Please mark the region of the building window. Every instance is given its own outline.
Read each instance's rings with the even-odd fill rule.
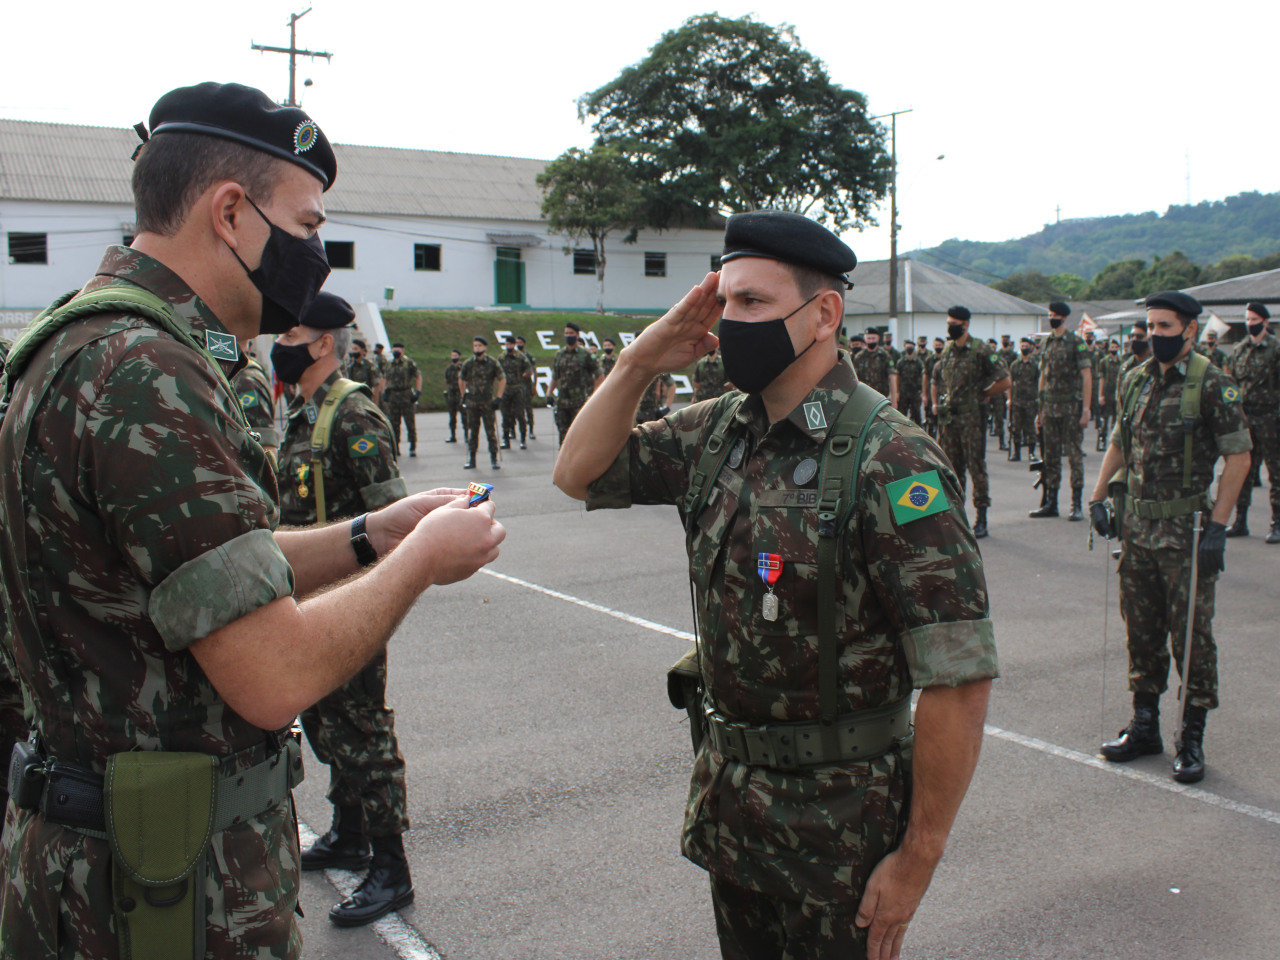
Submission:
[[[587,274],[594,275],[596,272],[596,257],[594,249],[586,248],[575,248],[573,258],[573,270],[574,274]]]
[[[721,268],[721,256],[713,253],[710,257],[710,270],[713,272],[718,272]]]
[[[330,269],[354,269],[354,242],[334,241],[325,241],[324,246]]]
[[[414,271],[441,271],[441,246],[437,244],[414,244]]]
[[[47,233],[9,232],[8,237],[9,262],[13,264],[48,264]]]
[[[645,258],[644,273],[646,277],[666,277],[666,252],[645,252]]]

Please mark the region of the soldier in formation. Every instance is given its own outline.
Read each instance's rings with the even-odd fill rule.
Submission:
[[[897,380],[896,363],[891,353],[880,346],[880,330],[870,326],[863,335],[865,348],[856,355],[854,362],[855,370],[859,378],[884,396],[888,397],[893,405],[897,406]]]
[[[409,457],[416,457],[416,407],[421,394],[422,376],[415,361],[406,355],[403,343],[393,343],[392,348],[392,358],[386,369],[383,408],[391,424],[396,444],[399,450],[400,424],[404,423],[409,446]]]
[[[643,393],[636,412],[636,423],[642,423],[660,419],[670,413],[675,395],[675,381],[669,373],[663,373],[656,376]]]
[[[372,360],[378,369],[379,380],[374,392],[374,400],[385,413],[385,408],[383,404],[383,395],[386,384],[386,378],[390,362],[385,352],[385,345],[376,342]]]
[[[602,355],[598,359],[601,378],[606,377],[612,370],[617,360],[615,353],[616,349],[615,341],[611,338],[605,337],[601,343],[601,351]]]
[[[281,524],[294,526],[353,519],[404,498],[408,492],[397,468],[391,426],[373,401],[369,384],[339,376],[339,359],[346,351],[355,310],[343,299],[322,291],[303,315],[302,322],[278,338],[271,356],[278,379],[297,386],[278,463]],[[335,810],[331,828],[300,856],[302,870],[340,868],[367,873],[352,895],[330,909],[330,921],[342,926],[363,925],[411,902],[415,895],[401,835],[408,829],[404,761],[394,729],[394,712],[386,706],[387,656],[383,648],[347,682],[302,712],[300,720],[316,757],[330,768],[328,798]]]
[[[1123,385],[1128,373],[1140,364],[1146,362],[1150,357],[1150,345],[1147,339],[1148,334],[1146,320],[1137,320],[1134,324],[1130,334],[1130,338],[1128,354],[1123,360],[1117,373],[1116,388],[1114,400],[1118,412],[1122,398]]]
[[[1239,389],[1227,375],[1193,351],[1201,305],[1186,293],[1166,291],[1146,297],[1152,358],[1134,368],[1126,379],[1115,429],[1089,503],[1092,523],[1101,536],[1121,538],[1120,604],[1128,635],[1129,687],[1133,695],[1133,718],[1116,739],[1102,744],[1102,756],[1115,763],[1163,752],[1158,701],[1168,685],[1170,650],[1183,685],[1184,714],[1180,717],[1173,764],[1173,779],[1183,783],[1198,782],[1206,772],[1203,740],[1207,711],[1218,706],[1217,651],[1212,629],[1216,582],[1224,567],[1226,522],[1249,469],[1250,438]],[[1183,671],[1190,592],[1196,591],[1188,676]],[[1216,502],[1209,497],[1219,456],[1224,462]],[[1196,523],[1202,523],[1197,560],[1193,555]],[[1116,510],[1110,514],[1102,501],[1112,495]],[[1188,410],[1183,393],[1199,400]],[[1112,518],[1121,513],[1118,532]]]
[[[925,366],[924,393],[924,400],[925,426],[928,433],[936,439],[938,434],[937,423],[937,417],[932,400],[932,393],[933,373],[944,349],[944,341],[940,338],[934,338],[931,352],[925,353],[923,358]]]
[[[729,218],[722,265],[623,352],[617,373],[596,392],[570,431],[555,466],[556,483],[591,509],[645,503],[677,504],[692,511],[690,549],[700,653],[686,657],[693,689],[680,698],[702,726],[681,847],[686,856],[707,870],[723,956],[895,957],[932,874],[976,763],[991,678],[998,674],[981,558],[964,516],[959,484],[938,447],[861,383],[836,346],[853,252],[829,231],[795,214],[764,211]],[[632,411],[654,376],[685,367],[716,342],[710,331],[724,309],[718,332],[727,375],[741,392],[686,407],[657,423],[634,425]],[[865,442],[847,457],[838,553],[821,544],[815,511],[775,508],[816,491],[819,465],[833,436],[851,442],[869,421]],[[847,619],[827,621],[820,611],[826,588],[846,598]],[[922,688],[914,726],[914,772],[906,714],[913,687]],[[864,737],[846,739],[817,732],[855,726]],[[762,751],[747,745],[743,730],[767,745]],[[910,790],[912,815],[903,822]]]
[[[1098,440],[1097,450],[1104,453],[1108,444],[1115,411],[1117,384],[1120,369],[1119,346],[1115,341],[1107,340],[1104,345],[1104,351],[1096,366],[1098,386],[1096,392],[1098,403],[1095,412]]]
[[[376,392],[382,378],[377,364],[371,359],[367,357],[367,347],[364,341],[359,339],[352,339],[350,351],[347,356],[343,368],[343,377],[364,384],[369,388],[371,397]]]
[[[473,356],[464,363],[460,372],[464,406],[466,410],[469,458],[463,469],[475,469],[480,430],[482,425],[487,439],[492,469],[500,469],[498,458],[499,446],[495,422],[496,411],[501,407],[503,394],[507,384],[502,365],[487,355],[487,338],[478,335],[473,341]]]
[[[917,352],[915,343],[909,340],[905,343],[902,357],[897,363],[897,381],[898,397],[897,408],[918,425],[922,425],[921,406],[925,366]]]
[[[1195,349],[1207,358],[1219,369],[1225,369],[1228,357],[1227,353],[1218,345],[1218,335],[1216,330],[1207,330],[1201,343],[1197,344]]]
[[[726,380],[723,364],[718,349],[712,349],[696,364],[692,380],[694,402],[717,398],[733,387]]]
[[[1254,487],[1260,484],[1260,469],[1265,462],[1270,489],[1271,527],[1265,542],[1271,544],[1280,543],[1280,341],[1268,331],[1269,309],[1264,303],[1252,302],[1246,307],[1247,336],[1237,344],[1229,359],[1227,369],[1239,388],[1252,439],[1252,452],[1250,474],[1240,491],[1236,506],[1236,518],[1227,536],[1248,536],[1247,517]]]
[[[504,352],[500,361],[506,382],[505,389],[501,396],[502,430],[501,450],[509,450],[518,432],[520,449],[527,449],[526,436],[526,423],[524,418],[525,402],[525,384],[530,375],[528,358],[518,350],[514,336],[506,336],[504,344]]]
[[[271,383],[265,370],[248,352],[250,337],[238,340],[239,349],[246,359],[245,367],[234,376],[233,385],[248,423],[258,434],[264,449],[270,456],[275,456],[280,445],[281,433],[276,421],[274,398]]]
[[[1009,368],[1011,384],[1008,392],[1010,416],[1009,423],[1009,461],[1021,461],[1021,447],[1027,446],[1029,459],[1034,457],[1037,434],[1035,422],[1038,408],[1040,369],[1031,338],[1025,337],[1020,341],[1018,357]]]
[[[1049,304],[1051,333],[1041,344],[1038,427],[1042,434],[1043,482],[1041,505],[1028,513],[1031,518],[1059,517],[1058,500],[1061,478],[1061,458],[1065,454],[1069,459],[1072,503],[1069,519],[1076,522],[1083,519],[1082,497],[1084,481],[1082,441],[1083,431],[1091,416],[1092,370],[1087,344],[1065,325],[1072,309],[1062,301]]]
[[[466,417],[461,402],[462,398],[459,377],[462,365],[461,353],[457,348],[450,350],[450,360],[444,370],[444,394],[448,411],[449,423],[449,436],[444,442],[449,443],[457,443],[456,431],[460,413],[465,442],[468,438]]]
[[[529,440],[537,440],[534,431],[534,407],[541,404],[541,399],[537,395],[537,363],[527,350],[526,339],[522,336],[516,335],[517,350],[527,358],[525,388],[522,396],[524,407],[523,415],[527,425],[527,436]]]
[[[564,328],[564,347],[557,352],[553,360],[552,373],[548,394],[554,397],[556,425],[561,445],[569,427],[593,390],[600,383],[601,376],[597,362],[580,343],[580,325],[570,321]]]

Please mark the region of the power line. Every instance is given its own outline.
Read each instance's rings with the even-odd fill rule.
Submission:
[[[298,55],[308,56],[312,58],[323,57],[327,62],[331,61],[332,53],[302,49],[297,48],[296,41],[296,22],[313,9],[309,7],[300,14],[291,14],[289,22],[290,34],[290,45],[286,48],[261,45],[251,42],[251,49],[266,52],[289,54],[289,94],[288,99],[284,106],[295,107],[299,106],[296,96],[296,59]],[[306,83],[310,85],[309,79]]]

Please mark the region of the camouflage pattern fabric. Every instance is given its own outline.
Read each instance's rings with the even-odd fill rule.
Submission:
[[[479,430],[483,426],[488,442],[490,457],[496,460],[499,448],[496,433],[495,412],[492,406],[492,399],[497,393],[497,386],[505,377],[502,366],[487,354],[464,361],[459,379],[466,385],[466,411],[469,451],[473,459],[478,450]]]
[[[1124,390],[1124,384],[1131,371],[1145,361],[1129,352],[1121,363],[1117,375],[1114,399],[1115,406],[1118,416],[1123,402]],[[1145,358],[1150,359],[1149,348]]]
[[[1085,342],[1070,330],[1059,336],[1048,336],[1043,340],[1040,360],[1041,380],[1040,411],[1043,434],[1043,447],[1041,453],[1044,463],[1043,482],[1047,491],[1057,491],[1061,484],[1061,458],[1065,454],[1069,460],[1071,490],[1082,489],[1084,482],[1082,441],[1084,432],[1079,423],[1084,403],[1082,370],[1093,367],[1089,351]]]
[[[954,341],[949,342],[934,368],[933,377],[938,393],[938,442],[959,479],[960,489],[963,495],[966,474],[972,479],[974,507],[990,506],[989,483],[985,458],[986,434],[981,396],[987,387],[1006,376],[1006,371],[988,344],[971,336],[962,347]]]
[[[534,406],[543,405],[543,399],[537,396],[536,390],[537,366],[535,359],[524,349],[517,348],[527,359],[530,378],[526,383],[526,389],[523,396],[524,406],[524,415],[527,422],[528,434],[532,439],[534,427]]]
[[[1043,475],[1046,491],[1057,491],[1061,484],[1061,458],[1064,452],[1069,460],[1071,490],[1082,489],[1084,482],[1083,457],[1082,445],[1084,432],[1079,423],[1079,413],[1071,416],[1060,416],[1042,415],[1043,444],[1041,454],[1044,464]]]
[[[865,958],[868,931],[856,926],[857,904],[833,905],[811,901],[784,901],[748,890],[713,874],[711,878],[712,899],[722,960],[758,960],[762,957],[784,957],[788,960],[827,960],[831,958]]]
[[[250,426],[260,435],[263,447],[279,447],[282,433],[276,425],[274,400],[268,375],[262,366],[251,358],[247,358],[246,366],[234,377],[233,385]]]
[[[369,387],[372,393],[381,378],[377,364],[366,357],[356,360],[345,359],[343,367],[343,377],[364,384]]]
[[[458,415],[461,410],[461,390],[459,384],[459,377],[462,365],[460,360],[455,362],[451,361],[444,370],[445,395],[449,417],[449,428],[451,437],[456,436]],[[464,439],[466,434],[466,420],[464,412],[463,421]]]
[[[1130,494],[1144,500],[1174,500],[1210,490],[1218,456],[1249,451],[1251,444],[1238,390],[1226,374],[1212,365],[1205,370],[1199,415],[1193,432],[1192,491],[1183,491],[1185,441],[1179,407],[1188,364],[1185,359],[1162,374],[1154,358],[1130,374],[1147,376],[1132,411],[1124,414],[1131,430],[1128,450],[1123,447],[1123,425],[1117,424],[1110,441],[1124,449]],[[1122,556],[1119,569],[1121,606],[1128,633],[1131,690],[1158,693],[1167,689],[1169,639],[1180,668],[1190,582],[1192,530],[1192,516],[1145,520],[1126,510],[1122,530]],[[1188,679],[1189,703],[1208,708],[1217,707],[1216,647],[1211,628],[1217,575],[1200,568],[1197,586],[1197,608],[1194,626],[1191,675]]]
[[[886,397],[890,396],[890,375],[896,375],[896,365],[892,355],[878,346],[875,350],[865,349],[859,352],[854,359],[854,365],[858,378]]]
[[[1104,416],[1114,415],[1116,404],[1116,385],[1120,370],[1120,361],[1118,356],[1114,356],[1109,353],[1099,361],[1097,370],[1098,380],[1099,412]]]
[[[7,773],[8,761],[14,744],[27,738],[29,724],[26,714],[22,692],[11,659],[11,644],[7,640],[0,644],[0,768]],[[0,786],[0,810],[7,806],[8,798],[6,775]],[[0,338],[0,367],[7,356],[11,344],[6,338]],[[7,619],[0,605],[0,634],[7,633]]]
[[[828,429],[858,383],[851,365],[843,358],[785,419],[771,425],[759,396],[747,396],[736,416],[746,425],[744,447],[729,457],[705,508],[689,522],[690,571],[698,600],[699,665],[709,702],[722,714],[748,723],[811,720],[819,717],[817,593],[818,518],[810,496],[817,490],[816,470]],[[935,444],[898,412],[885,408],[867,432],[860,493],[841,539],[839,605],[839,712],[844,713],[891,704],[909,695],[913,686],[957,685],[998,675],[981,558],[961,506],[959,484]],[[889,848],[902,827],[908,774],[905,753],[793,773],[727,760],[705,742],[695,760],[681,847],[688,859],[742,888],[795,902],[857,904],[870,870]],[[587,509],[681,503],[701,453],[733,395],[636,426],[614,465],[588,488]],[[949,506],[927,516],[898,519],[885,488],[892,482],[934,472]],[[765,584],[757,577],[757,552],[778,553],[784,565],[774,589],[780,607],[776,622],[761,615]]]
[[[562,348],[555,355],[552,366],[552,378],[557,380],[557,404],[576,409],[581,407],[592,392],[595,378],[599,375],[599,364],[584,347],[579,346],[572,348]]]
[[[914,422],[918,424],[922,423],[920,410],[924,377],[924,362],[915,354],[905,354],[897,364],[898,390],[899,400],[898,409],[905,414]]]
[[[601,377],[607,377],[616,364],[617,360],[616,354],[602,354],[598,361]]]
[[[227,776],[266,760],[284,734],[261,731],[228,708],[187,648],[192,642],[293,591],[292,571],[271,535],[278,518],[274,468],[260,444],[251,437],[237,398],[209,358],[139,317],[116,314],[73,321],[38,348],[12,386],[12,402],[0,431],[0,454],[4,463],[0,564],[14,660],[48,753],[102,774],[110,755],[135,749],[210,753]],[[18,959],[119,956],[113,909],[110,845],[10,805],[0,847],[0,955]],[[294,959],[302,948],[295,915],[299,881],[298,844],[291,801],[213,836],[206,871],[208,957]],[[231,336],[177,275],[143,253],[111,246],[88,289],[137,283],[169,302],[198,340]],[[222,374],[232,376],[244,362],[223,362]]]
[[[1243,408],[1249,421],[1253,443],[1250,472],[1236,505],[1247,508],[1251,503],[1253,485],[1260,479],[1260,467],[1266,463],[1270,489],[1270,502],[1273,518],[1280,518],[1280,405],[1280,342],[1274,334],[1268,333],[1256,345],[1249,336],[1239,343],[1231,355],[1227,369],[1239,387],[1243,398]]]
[[[383,396],[383,409],[391,425],[397,448],[399,447],[400,427],[403,422],[410,451],[415,451],[417,438],[416,425],[416,405],[412,397],[419,374],[416,363],[405,354],[398,358],[394,358],[387,363]]]
[[[933,372],[938,362],[941,358],[940,354],[929,351],[923,358],[924,368],[924,384],[922,390],[922,395],[924,411],[925,427],[931,436],[937,437],[937,417],[933,411],[930,390],[930,386],[933,382]]]
[[[384,650],[350,680],[302,713],[302,725],[317,758],[330,767],[329,800],[336,806],[361,806],[368,836],[399,834],[408,829],[404,761],[394,729],[394,712],[384,704],[387,662]],[[396,465],[390,426],[364,388],[347,394],[334,414],[330,445],[321,458],[329,520],[348,520],[403,498],[408,492]],[[295,399],[278,461],[282,521],[291,525],[306,526],[317,521],[315,494],[316,481],[311,464],[312,413],[318,411],[339,376],[336,370],[308,399]]]
[[[1009,368],[1012,394],[1010,409],[1010,443],[1019,446],[1028,446],[1037,441],[1035,422],[1038,405],[1039,363],[1033,355],[1025,358],[1020,356]]]
[[[526,438],[526,424],[524,416],[526,383],[525,375],[529,367],[529,360],[517,350],[502,353],[500,363],[506,378],[506,384],[502,398],[502,432],[504,440],[515,439],[518,430],[520,441],[524,442]]]
[[[1226,352],[1216,345],[1211,346],[1208,341],[1202,341],[1195,346],[1196,351],[1207,358],[1215,366],[1221,369],[1225,368],[1228,360],[1228,356]]]
[[[694,397],[694,402],[717,398],[726,392],[726,378],[722,361],[718,356],[714,360],[705,356],[696,364],[693,380],[697,382],[698,388]]]
[[[654,378],[643,394],[636,413],[636,422],[640,423],[658,419],[660,407],[664,405],[667,392],[674,382],[672,375],[664,373]]]

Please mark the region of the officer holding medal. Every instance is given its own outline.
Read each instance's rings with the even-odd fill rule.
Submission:
[[[644,503],[676,504],[686,525],[697,608],[698,647],[686,660],[706,699],[685,698],[684,705],[708,724],[697,752],[681,847],[686,856],[709,871],[718,930],[724,956],[790,956],[896,957],[910,920],[929,883],[976,762],[991,679],[998,674],[982,562],[962,509],[959,484],[936,444],[859,382],[850,362],[836,349],[853,252],[828,230],[797,214],[761,210],[729,218],[720,273],[713,273],[632,343],[569,429],[555,467],[554,482],[592,509]],[[740,391],[633,427],[633,414],[647,384],[661,373],[685,368],[717,343],[715,321],[727,376]],[[915,715],[914,774],[908,770],[911,689],[923,688]]]

